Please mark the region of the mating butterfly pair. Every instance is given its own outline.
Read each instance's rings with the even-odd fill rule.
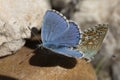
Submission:
[[[86,30],[82,33],[79,29],[77,24],[72,21],[68,21],[62,14],[54,10],[48,10],[45,15],[43,21],[41,32],[41,34],[42,42],[43,42],[41,46],[42,46],[50,50],[59,54],[61,54],[69,57],[80,58],[84,57],[88,59],[89,59],[95,55],[99,49],[102,43],[108,29],[109,28],[105,25],[100,25],[90,29],[89,28],[86,32]],[[74,47],[77,47],[77,49],[72,48]],[[81,43],[80,41],[81,39]]]

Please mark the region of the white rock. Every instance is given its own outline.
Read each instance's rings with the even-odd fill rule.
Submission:
[[[19,49],[25,44],[25,40],[21,39],[17,39],[19,40],[15,40],[8,42],[7,42],[4,44],[0,46],[0,54],[1,58],[3,56],[9,55],[15,52]]]
[[[31,36],[31,32],[28,27],[33,28],[31,27],[35,27],[39,29],[40,28],[43,16],[46,10],[49,9],[49,6],[46,0],[0,0],[0,57],[3,56],[11,54],[19,49],[24,45],[25,41],[21,39],[28,38]]]
[[[114,0],[116,1],[110,0],[83,0],[79,2],[79,11],[75,13],[77,14],[74,15],[74,18],[79,24],[84,26],[88,25],[88,24],[103,23],[108,23],[109,21],[109,20],[113,14],[114,13],[112,13],[115,8],[117,8],[117,6],[119,2],[119,0]],[[87,21],[87,24],[86,23]]]

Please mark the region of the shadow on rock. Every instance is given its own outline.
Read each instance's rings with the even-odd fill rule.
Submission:
[[[18,80],[18,79],[11,77],[3,75],[0,75],[0,80]]]
[[[31,59],[29,61],[30,64],[35,66],[46,67],[60,66],[65,68],[70,69],[74,67],[75,67],[75,66],[77,62],[78,61],[74,58],[67,57],[53,52],[45,48],[41,48],[37,49],[35,52],[34,50],[35,55],[31,57]]]

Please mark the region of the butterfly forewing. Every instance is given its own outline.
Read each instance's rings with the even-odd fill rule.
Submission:
[[[42,40],[43,43],[47,42],[54,41],[54,39],[61,35],[63,31],[64,32],[68,27],[68,24],[66,20],[67,19],[64,19],[61,15],[60,16],[58,12],[57,14],[57,11],[52,10],[48,10],[45,15],[43,21],[42,28],[41,32],[42,30],[41,34]]]

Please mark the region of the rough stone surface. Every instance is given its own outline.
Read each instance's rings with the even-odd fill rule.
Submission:
[[[120,80],[120,50],[116,50],[116,52],[112,59],[112,64],[111,62],[112,67],[111,65],[111,70],[112,74],[110,75],[112,75],[112,79],[115,80]]]
[[[45,12],[49,7],[49,5],[48,5],[46,0],[0,0],[0,57],[3,56],[5,56],[11,54],[19,49],[24,45],[25,41],[21,39],[25,38],[29,38],[31,34],[31,32],[28,27],[33,28],[31,27],[35,27],[39,29],[42,21],[43,16]]]
[[[120,74],[119,76],[120,72],[119,69],[120,71],[120,60],[118,63],[118,61],[112,65],[112,69],[113,73],[112,72],[113,76],[112,74],[113,78],[113,80],[120,80]]]
[[[12,78],[12,80],[96,80],[96,75],[93,68],[90,63],[88,63],[83,59],[79,59],[77,60],[73,58],[70,58],[56,54],[52,55],[53,53],[44,49],[39,49],[33,52],[33,50],[29,48],[25,47],[24,47],[15,54],[8,57],[2,58],[0,60],[0,79],[6,78],[6,80],[8,80]]]

